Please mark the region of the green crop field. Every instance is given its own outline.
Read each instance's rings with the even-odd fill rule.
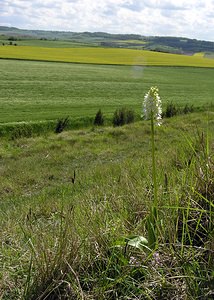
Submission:
[[[117,42],[122,44],[125,43],[130,44],[128,43],[133,44],[140,44],[144,45],[148,42],[141,40],[118,40]]]
[[[151,65],[164,66],[184,66],[207,67],[214,68],[214,60],[198,56],[189,56],[173,54],[139,50],[105,48],[96,48],[92,47],[88,48],[48,48],[40,47],[18,46],[0,46],[0,58],[9,58],[18,59],[35,60],[54,61],[84,63],[99,64],[133,65],[142,65],[147,66]]]
[[[78,42],[66,40],[54,40],[34,39],[23,39],[12,41],[12,44],[14,45],[10,45],[10,43],[11,41],[5,38],[0,37],[0,44],[4,44],[4,47],[9,45],[13,47],[16,44],[18,47],[23,46],[36,47],[55,48],[66,48],[87,47],[91,47],[92,45],[86,42],[82,41],[83,42],[78,41]]]
[[[141,106],[144,94],[152,84],[159,87],[161,96],[163,100],[163,105],[171,101],[180,105],[188,103],[192,104],[196,107],[201,107],[209,104],[213,102],[214,88],[213,84],[214,70],[210,68],[160,67],[118,66],[59,63],[5,60],[0,60],[0,88],[1,92],[0,97],[0,123],[23,121],[52,120],[57,118],[66,116],[77,117],[94,116],[98,109],[102,108],[104,114],[112,115],[115,109],[122,106],[127,106],[133,108],[139,115],[141,112]]]

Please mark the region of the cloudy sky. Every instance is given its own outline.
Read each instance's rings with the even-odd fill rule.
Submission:
[[[89,31],[102,31],[112,33],[135,33],[143,35],[158,35],[179,36],[214,41],[214,0],[0,0],[0,26],[12,26],[24,29],[34,29],[76,31],[76,32]]]

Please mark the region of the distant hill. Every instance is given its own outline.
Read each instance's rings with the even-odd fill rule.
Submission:
[[[28,30],[12,27],[0,26],[0,40],[5,40],[14,41],[32,39],[45,40],[49,40],[53,41],[57,40],[90,45],[95,46],[110,47],[123,48],[142,49],[163,52],[175,53],[182,54],[193,54],[199,52],[214,53],[214,42],[208,41],[203,41],[199,40],[180,37],[156,36],[144,36],[136,34],[111,34],[103,32],[79,32],[57,31],[33,30]]]

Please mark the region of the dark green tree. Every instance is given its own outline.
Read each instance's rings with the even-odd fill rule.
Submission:
[[[104,123],[104,117],[102,112],[100,108],[96,114],[94,121],[94,125],[98,126],[102,126]]]

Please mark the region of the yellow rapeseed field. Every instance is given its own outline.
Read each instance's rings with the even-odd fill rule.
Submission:
[[[111,48],[96,48],[92,47],[86,48],[46,48],[40,47],[18,46],[13,46],[0,46],[0,58],[33,60],[50,61],[81,63],[101,64],[124,65],[142,65],[165,66],[183,66],[206,67],[214,68],[214,59],[205,58],[201,55],[196,55],[192,56],[173,54],[149,51],[125,49]]]
[[[205,53],[203,52],[197,52],[199,53],[195,53],[194,56],[197,57],[204,57]]]

